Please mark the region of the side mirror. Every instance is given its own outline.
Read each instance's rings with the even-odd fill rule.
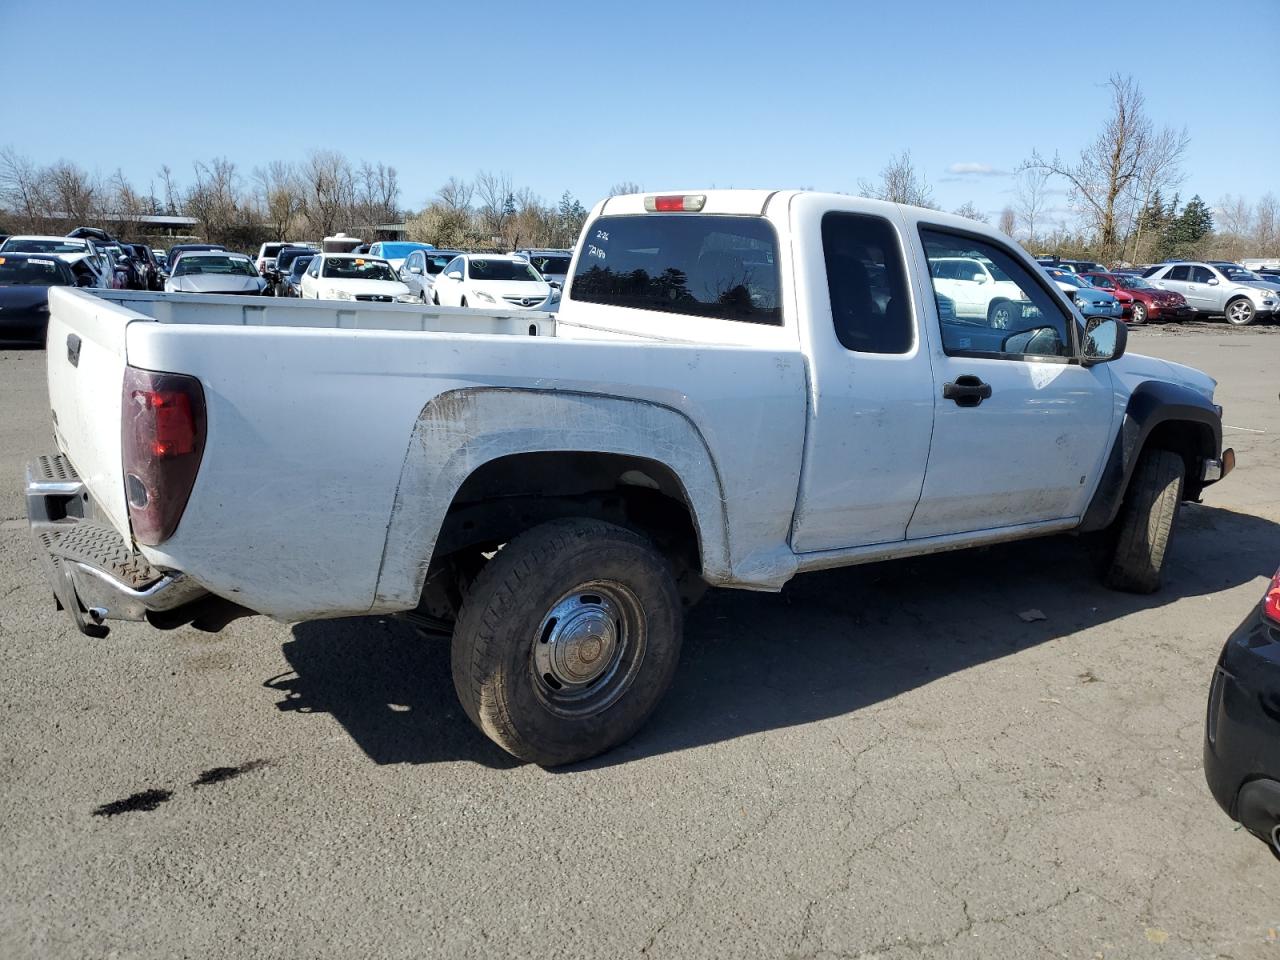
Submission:
[[[409,268],[409,272],[416,275],[423,275],[423,269],[416,265]]]
[[[552,280],[548,281],[549,285],[553,288],[558,290],[562,288],[562,283]]]
[[[1051,325],[1029,329],[1012,334],[1004,339],[1001,344],[1001,353],[1019,355],[1058,356],[1062,354],[1062,342],[1057,329]]]
[[[973,279],[976,283],[980,284],[984,284],[988,282],[987,275],[980,273],[974,275]]]
[[[452,271],[445,274],[449,279],[457,281],[462,281],[462,276],[461,272],[456,271]]]
[[[1208,285],[1218,285],[1219,283],[1218,278],[1212,277],[1207,281],[1206,281]]]
[[[1089,366],[1114,360],[1123,355],[1127,345],[1127,326],[1121,321],[1111,318],[1098,318],[1089,322],[1086,328],[1083,353],[1084,365]]]

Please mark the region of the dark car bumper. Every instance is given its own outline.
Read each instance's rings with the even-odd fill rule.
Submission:
[[[1158,319],[1174,321],[1180,321],[1192,319],[1196,314],[1195,309],[1186,304],[1175,306],[1152,304],[1148,311],[1150,319]]]
[[[1226,643],[1214,673],[1209,696],[1204,751],[1204,768],[1209,788],[1224,812],[1266,843],[1280,856],[1280,626],[1264,618],[1260,603]]]

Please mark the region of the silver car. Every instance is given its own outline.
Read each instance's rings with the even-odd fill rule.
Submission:
[[[1161,264],[1148,272],[1145,277],[1157,287],[1182,294],[1190,307],[1202,315],[1223,315],[1232,325],[1247,325],[1259,317],[1270,317],[1280,310],[1280,283],[1268,282],[1237,264],[1224,262],[1188,262]]]

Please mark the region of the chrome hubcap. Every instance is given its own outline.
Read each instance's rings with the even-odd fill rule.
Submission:
[[[543,618],[533,642],[531,669],[539,697],[553,713],[578,718],[597,714],[613,704],[631,685],[639,668],[646,645],[645,622],[640,602],[628,587],[615,581],[590,581],[566,593]]]
[[[1248,310],[1245,305],[1241,303],[1232,305],[1230,313],[1232,319],[1237,320],[1242,320],[1248,318]]]

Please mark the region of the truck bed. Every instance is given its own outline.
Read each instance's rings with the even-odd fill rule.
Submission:
[[[491,311],[410,304],[348,302],[201,294],[173,294],[118,290],[73,291],[69,289],[58,293],[105,302],[130,315],[121,319],[148,320],[169,324],[193,324],[350,329],[542,336],[555,336],[556,329],[555,314],[528,310]]]

